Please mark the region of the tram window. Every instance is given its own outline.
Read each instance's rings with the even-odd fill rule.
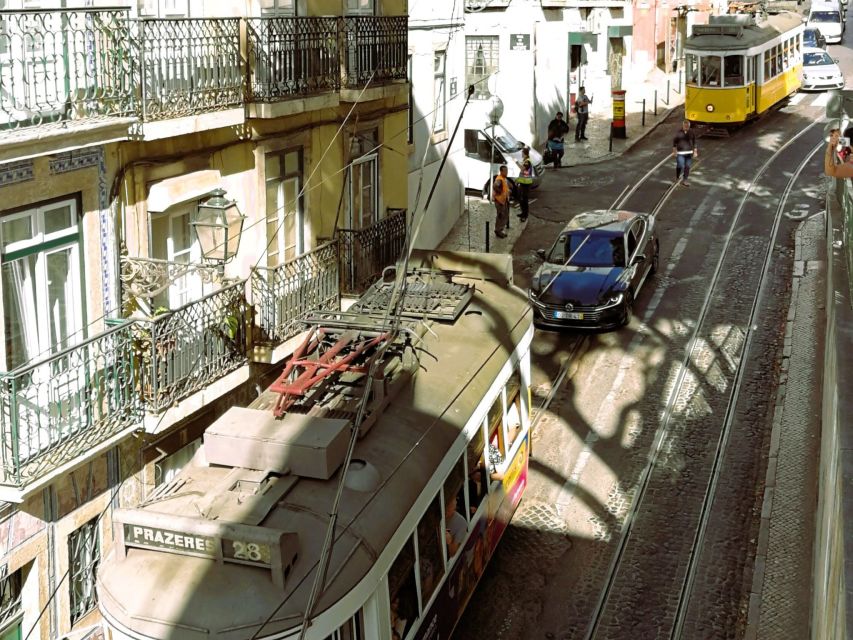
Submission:
[[[356,615],[325,639],[327,640],[364,640],[364,635],[362,613],[360,610]]]
[[[473,516],[487,491],[486,468],[483,456],[485,445],[483,426],[482,422],[468,444],[467,455],[468,485],[468,502],[469,516]]]
[[[743,56],[738,55],[736,56],[726,56],[724,59],[724,80],[726,86],[739,86],[744,84]]]
[[[698,73],[699,65],[697,56],[693,54],[687,54],[685,58],[686,62],[686,84],[698,84]]]
[[[721,58],[718,56],[703,56],[702,59],[701,72],[701,86],[720,86],[721,70]]]
[[[391,635],[394,640],[403,640],[419,614],[414,569],[415,554],[412,539],[409,538],[397,557],[388,574],[390,608],[390,617]]]
[[[461,457],[451,470],[444,484],[444,498],[446,503],[454,497],[458,498],[456,509],[460,514],[465,515],[465,466],[464,461]]]
[[[768,80],[771,76],[771,66],[770,61],[771,57],[771,53],[769,50],[764,52],[764,81]]]
[[[420,521],[417,530],[422,602],[426,605],[444,575],[444,563],[441,538],[443,534],[442,526],[442,512],[440,498],[437,494]]]
[[[779,75],[782,71],[783,68],[782,63],[782,50],[781,45],[777,45],[774,49],[775,57],[775,64],[773,72],[773,76]]]
[[[460,549],[467,530],[467,521],[465,505],[464,461],[461,457],[445,481],[443,489],[444,505],[444,525],[447,559],[453,558]]]

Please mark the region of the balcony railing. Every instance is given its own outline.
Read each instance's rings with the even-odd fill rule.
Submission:
[[[248,362],[247,351],[246,316],[248,309],[244,293],[244,282],[242,281],[219,290],[196,301],[148,320],[137,320],[135,332],[135,350],[141,373],[140,379],[142,396],[147,409],[153,413],[160,413],[182,399],[202,389]]]
[[[338,54],[338,19],[333,17],[272,17],[248,19],[249,100],[253,102],[270,102],[285,98],[335,90],[340,87],[340,66]]]
[[[127,9],[81,9],[60,11],[32,10],[0,11],[0,129],[9,129],[88,118],[127,116],[133,115],[137,108],[134,95],[137,76],[135,66],[137,62]]]
[[[349,88],[361,88],[372,75],[372,83],[379,84],[394,80],[405,80],[407,76],[407,57],[408,53],[407,34],[407,16],[389,16],[383,17],[362,16],[344,18],[344,50],[345,76],[342,83]]]
[[[303,326],[301,321],[307,312],[317,309],[322,310],[338,309],[340,303],[338,242],[330,242],[275,268],[257,267],[252,273],[252,294],[256,312],[255,319],[260,332],[259,341],[269,344],[279,344],[299,333]]]
[[[148,121],[159,120],[203,113],[240,105],[244,97],[244,76],[240,47],[240,19],[201,19],[177,18],[173,19],[147,19],[139,21],[139,31],[142,83],[142,119]]]
[[[341,292],[347,294],[359,294],[364,292],[381,274],[385,267],[395,264],[400,257],[406,241],[407,227],[406,209],[391,210],[385,218],[363,229],[338,229],[337,235],[340,245]]]
[[[141,417],[141,404],[137,389],[137,373],[132,355],[134,338],[132,325],[126,323],[41,361],[0,375],[0,401],[2,461],[2,484],[21,486],[62,465],[139,421]]]

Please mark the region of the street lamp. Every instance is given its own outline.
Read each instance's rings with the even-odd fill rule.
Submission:
[[[225,197],[225,190],[218,188],[211,193],[210,198],[197,206],[191,225],[195,230],[199,243],[203,259],[219,263],[223,265],[232,259],[237,253],[243,226],[246,217],[239,211],[236,202]]]
[[[504,108],[502,100],[496,95],[492,94],[489,99],[489,104],[488,117],[491,124],[491,155],[489,164],[490,166],[490,178],[488,188],[489,200],[491,200],[492,194],[492,188],[494,180],[496,174],[491,170],[493,170],[495,151],[495,125],[499,123],[501,116],[502,118]]]

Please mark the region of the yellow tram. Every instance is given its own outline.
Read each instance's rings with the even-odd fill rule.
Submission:
[[[801,85],[803,20],[798,14],[789,11],[766,15],[742,14],[712,16],[708,25],[695,25],[685,45],[686,90],[685,117],[692,122],[717,126],[738,125],[755,118],[797,91]]]

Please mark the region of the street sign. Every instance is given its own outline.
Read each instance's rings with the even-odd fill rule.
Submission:
[[[516,51],[526,50],[530,50],[530,34],[511,34],[510,39],[510,49]]]

